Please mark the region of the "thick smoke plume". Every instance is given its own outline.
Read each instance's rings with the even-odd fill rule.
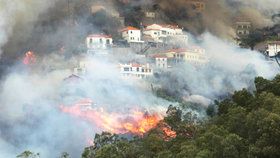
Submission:
[[[193,66],[192,64],[186,63],[173,67],[170,73],[160,76],[155,83],[159,83],[173,95],[182,97],[187,101],[192,101],[200,103],[204,105],[209,105],[213,100],[222,98],[233,93],[234,91],[244,89],[242,88],[247,88],[253,91],[254,78],[257,76],[262,76],[266,78],[271,78],[280,71],[278,70],[275,62],[266,60],[264,55],[254,51],[240,48],[222,40],[206,32],[201,38],[199,42],[193,42],[197,45],[199,45],[206,50],[209,61],[206,65],[200,66]]]
[[[18,71],[18,67],[6,77],[1,84],[0,100],[1,104],[0,120],[1,134],[0,132],[1,153],[9,155],[8,157],[14,157],[19,153],[27,149],[41,153],[42,157],[55,157],[64,151],[68,152],[74,157],[79,157],[88,140],[91,139],[95,132],[101,132],[106,129],[101,129],[90,122],[79,119],[61,111],[61,105],[71,105],[84,98],[92,98],[94,108],[101,108],[105,110],[104,113],[118,113],[125,117],[125,115],[130,116],[127,112],[134,109],[138,109],[145,112],[152,111],[159,113],[163,113],[165,108],[170,104],[166,101],[156,97],[152,94],[147,85],[143,82],[123,80],[120,76],[119,71],[114,61],[100,61],[103,59],[87,57],[86,62],[89,64],[88,75],[82,77],[80,83],[73,83],[64,79],[70,75],[72,71],[67,69],[62,68],[70,65],[61,58],[53,59],[48,55],[48,64],[61,63],[62,70],[58,70],[50,72],[40,71],[31,72],[27,70],[23,72],[21,67]],[[41,67],[40,64],[35,67]],[[102,117],[102,110],[100,114]]]
[[[32,31],[33,27],[33,24],[36,22],[39,15],[43,13],[48,10],[48,8],[54,5],[56,0],[41,1],[29,0],[11,0],[7,1],[5,0],[1,0],[0,3],[0,14],[1,18],[0,27],[1,32],[0,37],[0,53],[3,54],[2,50],[3,46],[7,43],[12,35],[17,37],[19,38],[23,38]],[[18,34],[13,34],[16,32]]]
[[[150,2],[148,6],[152,4],[161,10],[161,12],[164,16],[170,22],[176,23],[184,27],[190,31],[195,34],[200,34],[205,31],[209,31],[213,34],[220,37],[227,38],[232,38],[236,36],[234,30],[237,17],[241,17],[251,22],[254,28],[260,28],[273,25],[274,24],[271,18],[271,16],[275,14],[279,14],[280,6],[280,2],[277,0],[262,0],[258,1],[252,0],[246,1],[248,0],[176,0],[172,1],[166,0],[155,0],[152,2]],[[189,4],[194,1],[198,2],[202,2],[205,4],[205,8],[199,11],[194,9],[193,5]],[[142,0],[142,6],[147,6],[147,2]]]

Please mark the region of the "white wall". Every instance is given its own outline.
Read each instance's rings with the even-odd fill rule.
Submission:
[[[156,62],[156,66],[159,68],[168,68],[168,60],[167,62],[168,59],[164,57],[159,57],[155,58]]]
[[[268,44],[268,50],[267,48],[268,55],[272,57],[273,56],[278,55],[276,54],[280,52],[280,42],[279,44],[273,43],[275,44]]]
[[[113,43],[113,42],[112,38],[98,37],[89,37],[91,36],[87,37],[86,42],[87,48],[90,49],[107,49],[109,45],[112,45]]]
[[[156,42],[163,42],[160,38],[162,35],[160,30],[144,30],[143,34],[151,36]]]
[[[151,68],[149,64],[138,66],[137,67],[133,66],[131,65],[133,64],[120,64],[120,73],[124,76],[129,77],[133,76],[131,77],[137,77],[142,78],[153,75],[153,69]]]
[[[127,40],[128,43],[135,42],[144,42],[142,41],[141,40],[141,31],[139,30],[129,30],[127,31],[123,31],[122,33],[122,37],[126,40]]]
[[[164,42],[167,37],[174,37],[179,39],[186,40],[187,42],[188,38],[186,34],[185,36],[183,33],[183,30],[180,28],[176,28],[165,26],[167,27],[156,24],[152,24],[154,25],[149,25],[144,32],[144,34],[149,35],[157,42]],[[160,33],[155,34],[153,33],[157,31]]]

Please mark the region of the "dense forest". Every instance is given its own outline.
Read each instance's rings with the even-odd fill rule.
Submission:
[[[81,158],[162,158],[241,158],[245,157],[254,158],[273,158],[280,157],[280,74],[272,80],[268,80],[258,76],[255,80],[256,91],[250,92],[245,89],[235,92],[231,97],[217,103],[217,101],[206,110],[207,115],[206,119],[199,119],[190,112],[184,112],[188,106],[194,106],[184,103],[177,106],[170,105],[166,113],[166,117],[158,125],[143,136],[139,137],[126,137],[105,132],[101,134],[96,134],[94,140],[94,146],[85,148]],[[26,151],[17,157],[35,157],[39,155]],[[61,157],[65,158],[70,157],[67,153],[62,153]]]
[[[82,156],[84,158],[106,158],[110,157],[121,158],[148,158],[152,157],[161,158],[215,158],[220,157],[227,158],[258,157],[267,158],[280,157],[280,76],[276,76],[273,80],[267,80],[261,77],[255,79],[256,91],[250,92],[245,89],[236,92],[229,98],[208,107],[207,112],[209,119],[202,121],[197,121],[195,117],[189,113],[184,113],[184,107],[180,106],[176,107],[171,105],[168,109],[165,119],[156,127],[142,137],[136,137],[130,140],[105,132],[100,135],[98,133],[95,137],[95,146],[86,148]],[[170,128],[169,134],[163,132],[165,128]]]

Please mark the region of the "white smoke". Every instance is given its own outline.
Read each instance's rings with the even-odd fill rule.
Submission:
[[[171,74],[164,78],[160,78],[158,82],[166,89],[175,94],[180,95],[187,100],[196,100],[196,102],[204,104],[208,101],[218,99],[226,95],[231,94],[235,91],[245,88],[254,89],[254,78],[258,76],[262,76],[266,78],[273,78],[279,71],[276,63],[272,63],[264,58],[266,57],[258,52],[240,48],[229,42],[226,42],[206,32],[201,38],[201,42],[195,44],[200,46],[206,50],[206,54],[209,59],[209,63],[198,67],[190,64],[186,63],[173,67],[171,71]],[[194,95],[196,99],[192,99]]]
[[[15,71],[10,73],[1,84],[0,99],[1,110],[0,113],[0,153],[5,153],[14,157],[18,154],[25,150],[29,150],[40,153],[42,157],[57,157],[60,153],[65,151],[74,157],[79,157],[87,144],[87,139],[91,139],[95,132],[100,132],[103,130],[87,122],[60,111],[60,105],[67,105],[71,106],[81,99],[86,98],[91,98],[94,103],[94,108],[101,107],[110,113],[122,113],[127,116],[127,112],[135,108],[149,111],[164,112],[169,103],[162,99],[156,97],[151,93],[150,88],[138,80],[129,81],[122,78],[119,73],[118,64],[116,61],[104,61],[100,58],[92,58],[90,57],[85,60],[88,64],[87,74],[82,76],[82,81],[78,84],[69,84],[63,79],[71,75],[71,71],[60,69],[50,72],[34,71]],[[48,60],[54,62],[69,64],[59,57],[55,60]]]

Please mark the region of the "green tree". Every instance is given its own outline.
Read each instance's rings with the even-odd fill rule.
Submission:
[[[254,98],[254,96],[249,92],[245,89],[243,89],[240,91],[235,92],[233,96],[232,95],[232,100],[239,106],[241,106],[247,109],[251,109],[250,105],[252,101]]]
[[[17,156],[17,158],[40,158],[40,154],[38,153],[34,153],[30,151],[24,151],[24,152]]]

